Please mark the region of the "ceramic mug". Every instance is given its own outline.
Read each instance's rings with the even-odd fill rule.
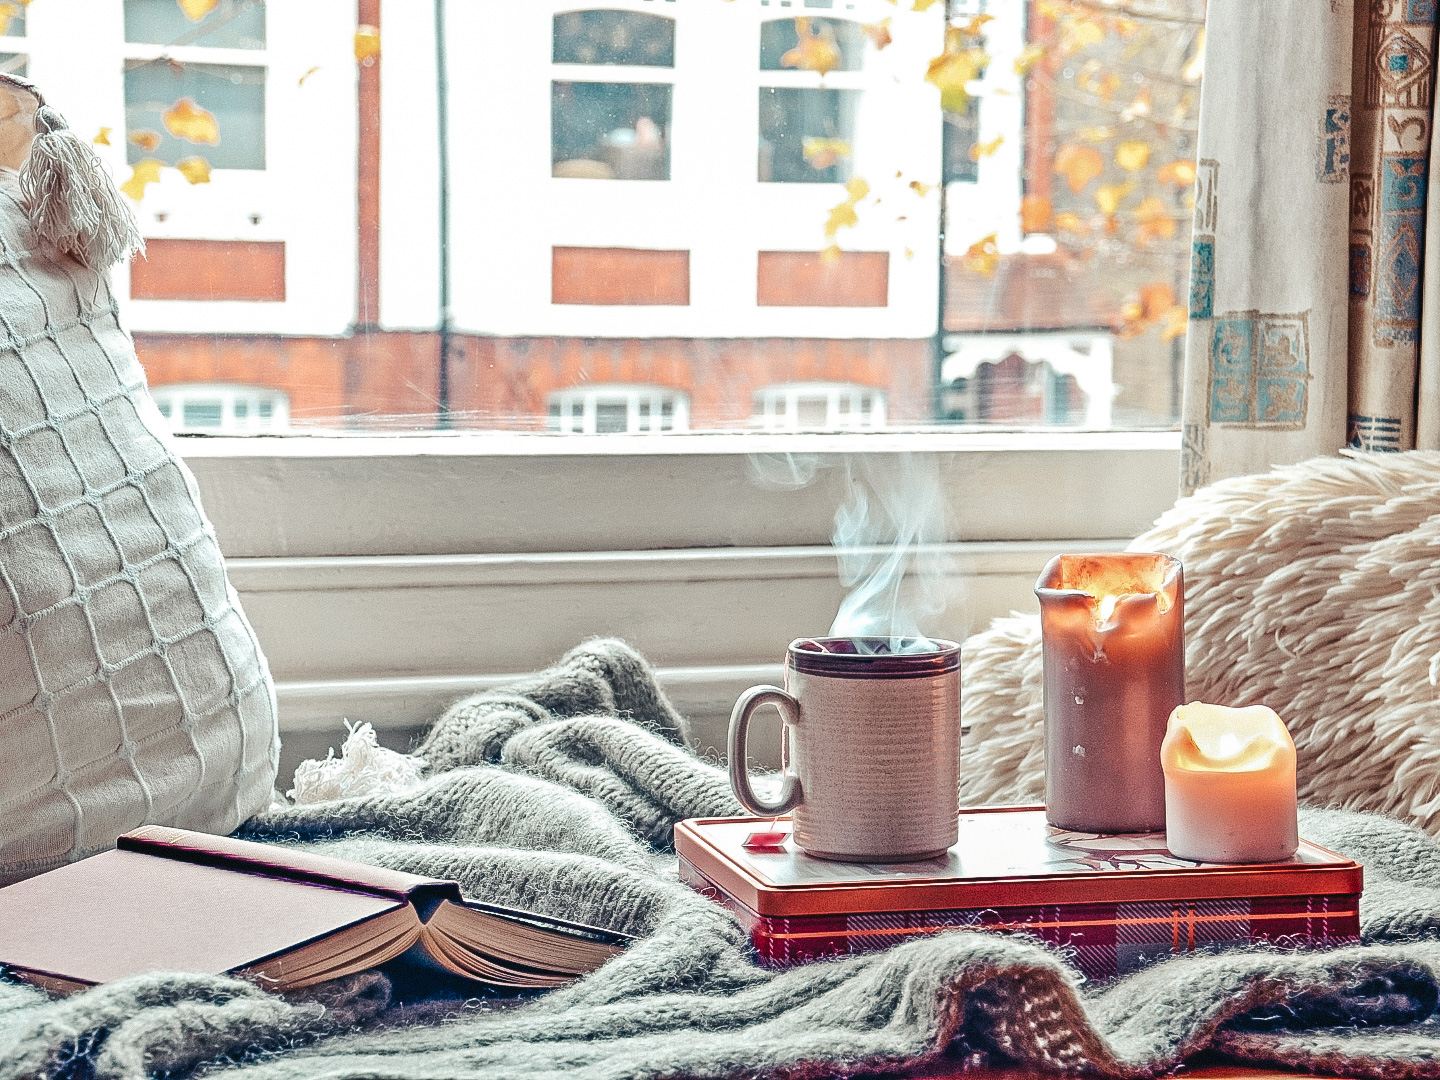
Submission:
[[[729,777],[738,801],[752,814],[769,817],[792,813],[794,842],[812,856],[856,862],[901,862],[941,856],[957,840],[960,733],[960,645],[950,641],[877,638],[815,638],[793,641],[787,652],[784,689],[763,685],[750,688],[738,699],[731,716],[728,739]],[[779,798],[769,803],[755,794],[746,765],[748,727],[756,708],[774,704],[784,720],[782,744],[788,751]],[[924,651],[900,651],[907,647],[924,646]]]

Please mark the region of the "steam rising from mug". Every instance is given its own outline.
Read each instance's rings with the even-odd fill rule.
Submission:
[[[891,651],[920,652],[935,649],[925,633],[947,609],[952,578],[948,572],[951,560],[943,546],[947,538],[945,500],[936,456],[904,452],[845,456],[836,463],[842,471],[844,497],[837,510],[831,540],[837,552],[840,579],[848,591],[830,628],[830,636],[889,638]],[[765,486],[792,488],[807,487],[828,464],[814,454],[757,455],[751,458],[753,475]]]

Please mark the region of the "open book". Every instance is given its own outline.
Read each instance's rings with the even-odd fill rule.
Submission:
[[[274,991],[295,990],[403,958],[498,987],[547,988],[562,985],[600,966],[632,940],[626,935],[465,900],[457,884],[282,847],[149,825],[119,838],[116,849],[0,889],[0,963],[16,976],[60,993],[148,971],[179,971],[247,977]]]

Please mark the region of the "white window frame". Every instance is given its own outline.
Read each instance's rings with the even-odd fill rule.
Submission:
[[[624,636],[652,657],[676,706],[692,718],[700,748],[723,748],[725,719],[739,689],[780,678],[784,647],[792,637],[827,629],[843,592],[830,539],[848,457],[910,455],[934,459],[953,519],[942,549],[951,559],[946,585],[962,589],[945,629],[958,635],[985,626],[991,617],[1033,608],[1033,582],[1044,562],[1059,551],[1118,550],[1175,501],[1179,464],[1179,432],[707,433],[586,439],[516,434],[311,435],[270,438],[181,438],[176,443],[196,476],[231,572],[276,677],[287,768],[343,740],[342,718],[371,721],[391,744],[402,745],[451,700],[551,662],[595,633]],[[773,482],[790,465],[815,477],[798,489]]]

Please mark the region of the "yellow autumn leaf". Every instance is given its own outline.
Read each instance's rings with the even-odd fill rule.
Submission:
[[[978,77],[990,58],[982,47],[965,43],[963,32],[958,28],[947,29],[945,51],[929,61],[925,79],[940,90],[942,110],[954,113],[964,112],[969,99],[967,85]]]
[[[1082,236],[1088,234],[1090,230],[1088,226],[1078,214],[1071,211],[1065,211],[1056,215],[1054,219],[1055,228],[1061,232]]]
[[[925,11],[938,1],[936,0],[913,0],[913,5],[911,10],[915,12],[921,12]]]
[[[802,142],[802,156],[811,167],[817,170],[827,169],[836,164],[839,159],[851,157],[852,149],[847,141],[840,139],[817,137],[805,137]]]
[[[113,128],[106,126],[101,126],[92,140],[92,144],[109,146],[112,145],[109,137]]]
[[[1075,136],[1087,142],[1106,142],[1115,136],[1115,129],[1108,126],[1089,126],[1076,129]]]
[[[1166,282],[1157,282],[1139,288],[1139,294],[1143,319],[1147,322],[1153,322],[1163,316],[1166,311],[1176,306],[1177,300],[1173,288]]]
[[[1104,42],[1105,33],[1103,27],[1094,20],[1086,18],[1071,18],[1065,28],[1061,43],[1061,51],[1066,55],[1071,55],[1087,47]]]
[[[854,177],[846,183],[846,189],[850,197],[851,203],[857,203],[864,198],[870,193],[870,188],[867,181],[860,177]]]
[[[858,224],[858,217],[855,210],[855,204],[849,200],[845,200],[833,207],[829,212],[825,226],[825,235],[830,238],[835,237],[840,228],[853,227]]]
[[[163,137],[160,133],[150,129],[139,129],[128,134],[128,141],[137,146],[147,153],[153,152],[162,142]],[[107,133],[110,129],[104,129]]]
[[[843,252],[838,244],[832,243],[820,252],[820,261],[826,265],[832,265],[839,262],[842,258]]]
[[[303,74],[299,78],[297,82],[297,86],[303,86],[310,76],[314,74],[320,69],[318,65],[310,68]]]
[[[809,17],[799,16],[794,19],[798,39],[797,45],[781,55],[781,66],[816,72],[822,76],[839,67],[841,59],[838,43],[828,25],[822,27],[821,31],[813,33]]]
[[[1133,172],[1143,168],[1148,164],[1151,153],[1151,147],[1149,143],[1142,140],[1127,140],[1118,144],[1115,149],[1115,160],[1117,165],[1127,171]]]
[[[963,269],[986,277],[993,276],[998,266],[999,256],[996,233],[992,233],[969,246],[961,261]]]
[[[1160,334],[1162,340],[1169,341],[1184,336],[1188,328],[1188,311],[1185,306],[1177,304],[1167,310],[1163,317],[1163,322]]]
[[[1005,139],[1002,133],[989,142],[972,144],[968,154],[973,161],[978,161],[982,158],[992,156],[996,153]]]
[[[1029,194],[1022,198],[1020,211],[1021,227],[1024,233],[1044,233],[1050,229],[1053,208],[1049,199],[1039,195]]]
[[[1177,225],[1163,201],[1157,196],[1146,197],[1134,210],[1137,226],[1137,235],[1142,244],[1153,240],[1174,238],[1177,231]]]
[[[909,186],[919,197],[925,198],[936,185],[932,184],[927,184],[917,180],[910,182]]]
[[[1194,161],[1183,159],[1177,159],[1160,166],[1156,172],[1156,178],[1158,182],[1177,187],[1185,187],[1194,183],[1197,175],[1196,165]]]
[[[994,20],[995,16],[986,14],[979,14],[972,17],[962,28],[962,33],[969,37],[978,37],[983,31],[984,26],[989,22]]]
[[[177,162],[176,168],[192,185],[211,182],[211,168],[207,159],[200,156],[191,156]]]
[[[915,254],[912,248],[907,247],[904,249],[906,260],[913,260]]]
[[[160,181],[160,171],[165,163],[153,158],[145,158],[133,165],[131,177],[120,185],[120,190],[137,203],[143,199],[146,185]]]
[[[1094,199],[1101,212],[1108,216],[1116,213],[1120,204],[1136,187],[1134,180],[1118,184],[1107,184],[1099,186],[1096,190]]]
[[[1137,119],[1149,118],[1153,110],[1152,96],[1149,88],[1142,88],[1130,104],[1121,113],[1121,121],[1128,123]]]
[[[183,97],[161,116],[166,129],[171,135],[196,143],[215,145],[221,143],[218,123],[214,114],[200,106],[191,98]]]
[[[882,50],[892,43],[893,39],[890,32],[891,18],[887,17],[876,22],[863,24],[861,26],[862,31],[866,34],[877,51]]]
[[[199,22],[217,6],[219,0],[177,0],[179,6],[186,18],[193,22]]]
[[[1044,46],[1036,43],[1030,43],[1025,46],[1014,61],[1014,71],[1017,76],[1023,76],[1027,74],[1031,67],[1045,56],[1046,50]]]
[[[1090,181],[1102,175],[1105,169],[1104,160],[1099,151],[1092,147],[1070,143],[1061,147],[1057,153],[1054,163],[1054,171],[1059,175],[1064,176],[1072,192],[1079,194]]]
[[[375,58],[379,55],[381,47],[379,27],[369,24],[359,24],[356,29],[353,42],[354,54],[357,61],[367,66],[373,63]]]

